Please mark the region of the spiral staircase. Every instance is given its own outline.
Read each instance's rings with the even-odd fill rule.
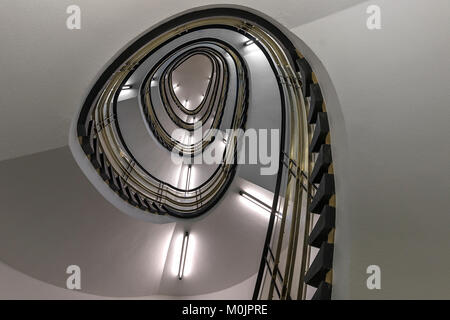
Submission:
[[[398,221],[404,212],[418,212],[420,205],[406,209],[393,190],[401,186],[395,174],[402,176],[401,165],[375,149],[384,144],[394,156],[397,149],[374,128],[373,119],[385,125],[386,136],[397,137],[391,125],[413,117],[386,109],[388,97],[398,102],[408,95],[392,89],[411,71],[404,66],[402,75],[374,66],[371,71],[375,78],[368,87],[357,79],[370,79],[363,70],[367,63],[356,58],[376,45],[356,45],[355,40],[363,42],[367,34],[351,23],[341,34],[338,26],[349,20],[354,24],[367,3],[348,0],[342,6],[330,1],[330,8],[299,10],[300,4],[285,4],[276,9],[273,3],[259,2],[256,10],[241,6],[210,5],[193,9],[181,3],[179,8],[158,13],[147,22],[122,34],[122,30],[113,31],[109,26],[97,25],[103,44],[110,54],[81,69],[91,72],[83,77],[94,81],[77,89],[69,117],[64,114],[69,143],[50,150],[0,162],[0,172],[7,186],[2,192],[0,236],[0,279],[15,279],[31,292],[49,292],[48,296],[64,296],[68,298],[130,297],[215,299],[232,298],[271,300],[326,300],[370,295],[364,286],[366,265],[381,262],[383,269],[401,256]],[[68,265],[78,265],[82,271],[81,291],[65,291]],[[382,66],[405,63],[392,51],[389,56],[380,51],[378,57]],[[394,263],[396,272],[384,269],[391,281],[407,281],[398,273],[399,263]],[[53,86],[68,96],[75,87],[56,81]],[[417,224],[401,223],[403,230],[419,230],[420,216],[415,215]],[[118,34],[125,40],[108,48],[109,40]],[[266,153],[265,158],[251,152],[253,146]],[[382,225],[373,219],[379,212],[386,223]],[[371,34],[371,41],[378,45],[385,41]],[[410,151],[407,137],[402,144],[406,155]],[[43,137],[54,122],[40,128]],[[437,99],[441,96],[432,87],[428,93]],[[423,194],[413,182],[412,194]],[[67,74],[79,72],[75,62]],[[383,249],[389,251],[390,261],[383,259]],[[392,175],[385,177],[382,168],[386,165]],[[385,4],[398,14],[397,4]],[[379,117],[379,109],[385,110],[389,117]],[[87,11],[86,28],[93,22]],[[391,208],[399,208],[397,217],[392,215]],[[414,156],[421,155],[421,149],[414,148]],[[146,15],[137,8],[133,15]],[[407,251],[403,251],[407,261],[412,261]],[[438,264],[441,274],[446,262]],[[420,240],[429,237],[418,232]],[[53,59],[57,64],[57,54],[52,51]],[[373,117],[365,117],[362,108]],[[412,98],[411,105],[421,100]]]
[[[282,32],[266,20],[243,10],[215,8],[197,11],[180,16],[159,26],[130,45],[104,72],[85,101],[78,120],[77,131],[82,149],[100,176],[121,199],[151,215],[166,215],[179,218],[194,218],[210,210],[224,195],[235,174],[241,136],[232,134],[226,138],[217,138],[217,131],[245,129],[250,89],[248,83],[259,81],[251,78],[242,51],[251,46],[264,54],[277,81],[281,108],[281,129],[279,168],[275,184],[267,235],[253,298],[266,298],[262,283],[268,288],[267,298],[274,299],[274,289],[278,299],[306,298],[307,284],[318,289],[313,298],[331,299],[334,216],[335,212],[334,183],[329,130],[326,108],[316,76],[307,61]],[[155,174],[160,168],[146,167],[134,156],[122,134],[123,130],[139,130],[136,125],[125,128],[121,126],[120,105],[132,99],[140,107],[149,130],[166,150],[167,163],[174,152],[180,158],[179,171],[186,175],[182,182],[185,188],[174,186]],[[205,92],[190,91],[190,95],[203,97],[199,104],[188,108],[189,100],[180,101],[175,90],[183,87],[183,83],[173,83],[174,72],[200,55],[207,57],[212,66]],[[196,157],[200,157],[211,144],[225,144],[220,162],[216,164],[212,174],[202,182],[192,187],[192,172],[198,171]],[[118,102],[122,91],[134,89],[140,94]],[[311,246],[320,249],[314,261],[310,262]],[[288,240],[283,242],[285,228],[290,230]],[[192,132],[199,129],[204,133],[197,137]],[[181,130],[179,137],[173,134],[174,130]],[[205,39],[200,32],[208,33],[209,37]],[[316,223],[315,214],[321,217]]]

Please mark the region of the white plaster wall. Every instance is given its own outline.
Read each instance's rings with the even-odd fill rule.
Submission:
[[[450,20],[450,2],[445,0],[427,1],[423,0],[370,1],[291,30],[317,55],[315,59],[305,47],[325,93],[331,129],[337,197],[336,240],[333,279],[333,299],[450,298],[449,212],[450,168],[450,108],[450,44],[449,40]],[[366,9],[369,4],[380,5],[382,12],[382,30],[370,31],[366,28]],[[370,291],[366,286],[366,267],[373,264],[380,265],[382,273],[382,289]]]
[[[1,286],[0,295],[0,299],[6,299],[10,300],[19,299],[27,299],[25,300],[40,299],[76,300],[80,299],[85,300],[110,299],[131,299],[124,297],[120,298],[116,297],[112,297],[89,294],[76,290],[70,290],[59,287],[37,280],[17,271],[0,262],[0,280]],[[153,300],[166,299],[175,299],[210,300],[208,299],[217,300],[225,299],[228,300],[247,300],[251,299],[256,279],[256,274],[243,282],[229,288],[205,295],[189,296],[178,296],[156,295],[137,297],[133,297],[133,299]]]

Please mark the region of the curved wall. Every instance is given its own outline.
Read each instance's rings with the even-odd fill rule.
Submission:
[[[315,56],[299,42],[299,46],[311,63],[323,90],[329,116],[335,176],[337,208],[333,279],[333,299],[414,299],[449,298],[450,257],[448,253],[450,216],[448,212],[450,201],[449,154],[450,120],[450,44],[448,39],[450,4],[445,0],[428,1],[416,0],[369,1],[291,30],[314,52]],[[370,3],[381,7],[382,30],[370,31],[366,28],[366,9]],[[381,290],[368,290],[366,268],[370,265],[379,265],[381,269]]]
[[[76,290],[69,290],[51,285],[32,278],[17,271],[1,263],[0,264],[0,281],[2,284],[2,289],[0,292],[0,299],[12,300],[11,299],[43,300],[47,299],[70,300],[123,299],[131,299],[127,297],[113,297],[89,294]],[[219,300],[223,299],[230,300],[238,299],[239,300],[245,300],[250,299],[253,291],[256,275],[232,287],[219,291],[204,295],[191,296],[180,296],[158,295],[136,297],[132,299],[152,300],[167,299],[176,299],[203,300],[208,299]]]
[[[68,147],[58,149],[0,162],[0,174],[3,183],[0,189],[0,257],[1,262],[28,276],[58,287],[65,288],[67,279],[66,268],[70,265],[78,265],[81,269],[81,292],[108,297],[139,297],[161,294],[169,296],[199,295],[223,290],[241,283],[256,273],[263,246],[268,216],[256,210],[249,210],[238,191],[250,184],[238,178],[233,182],[226,197],[220,201],[215,211],[198,221],[193,220],[161,224],[144,222],[124,214],[104,199],[80,171]],[[194,268],[192,274],[179,281],[176,275],[171,272],[172,266],[178,262],[171,259],[177,252],[174,239],[187,228],[199,243],[189,248],[194,256]]]

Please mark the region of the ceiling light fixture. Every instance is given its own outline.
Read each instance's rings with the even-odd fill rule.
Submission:
[[[127,90],[132,88],[132,86],[130,85],[124,85],[122,88],[122,90]]]
[[[186,183],[186,187],[185,188],[187,192],[189,189],[190,184],[191,172],[192,166],[193,165],[189,164],[187,170]]]
[[[238,193],[246,199],[255,204],[266,211],[271,214],[272,213],[272,209],[271,206],[263,202],[254,196],[242,190]],[[275,212],[275,216],[281,219],[282,217],[281,213],[277,211]]]
[[[249,40],[245,42],[244,45],[247,46],[254,44],[254,40]]]
[[[178,273],[178,279],[181,280],[182,280],[184,273],[184,272],[186,261],[187,252],[189,240],[189,233],[187,232],[185,232],[181,248],[181,252],[179,264]]]

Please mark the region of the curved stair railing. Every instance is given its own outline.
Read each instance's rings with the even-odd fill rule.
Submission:
[[[117,123],[117,99],[121,89],[133,72],[152,52],[156,48],[180,36],[180,32],[176,30],[170,30],[160,35],[129,55],[114,72],[109,74],[109,78],[101,84],[102,88],[98,92],[96,98],[86,102],[80,115],[78,123],[78,133],[82,147],[101,177],[105,180],[113,191],[132,205],[151,213],[162,214],[168,214],[178,217],[195,217],[205,212],[214,205],[226,190],[234,176],[237,159],[237,139],[229,139],[226,145],[223,157],[223,162],[205,182],[196,188],[186,189],[180,189],[156,178],[138,163],[131,153],[122,139],[120,128]],[[214,140],[212,133],[203,138],[199,145],[183,145],[180,141],[176,141],[166,133],[155,118],[152,110],[149,92],[149,86],[152,79],[151,71],[141,91],[144,99],[145,112],[157,139],[170,150],[176,150],[182,155],[192,155],[196,152],[203,149]],[[243,129],[246,121],[246,111],[248,102],[246,65],[242,63],[242,58],[237,55],[235,50],[231,50],[218,40],[214,40],[233,58],[237,68],[239,83],[231,129]],[[226,96],[223,89],[218,99],[219,108],[211,128],[217,128],[220,123],[221,115]],[[193,21],[192,31],[204,24],[207,29],[212,21]],[[227,72],[223,72],[222,84],[227,83]],[[211,94],[217,96],[217,92],[212,89]],[[183,32],[190,32],[186,27]]]
[[[236,171],[236,161],[225,161],[237,158],[237,137],[228,140],[226,150],[223,157],[224,161],[203,184],[196,188],[183,190],[170,185],[154,177],[137,162],[123,141],[117,122],[116,106],[118,94],[134,70],[159,47],[193,31],[220,28],[240,33],[255,43],[266,57],[277,79],[281,100],[281,112],[282,116],[279,165],[269,223],[253,297],[255,299],[306,299],[310,288],[316,288],[312,299],[331,299],[335,209],[336,201],[328,119],[320,85],[308,62],[298,51],[286,35],[270,22],[252,13],[237,8],[209,8],[181,15],[155,28],[136,41],[120,55],[99,79],[86,100],[80,114],[77,130],[82,148],[99,174],[120,197],[134,206],[155,214],[167,214],[184,218],[197,216],[212,208],[228,188]],[[158,121],[153,105],[150,86],[156,66],[149,74],[140,90],[146,118],[155,137],[169,150],[175,149],[181,155],[192,156],[201,151],[214,140],[214,136],[207,136],[196,144],[185,144],[172,138]],[[193,129],[189,122],[178,117],[180,110],[186,114],[201,112],[208,114],[209,103],[200,104],[193,113],[183,109],[170,86],[170,76],[174,66],[166,68],[158,83],[165,110],[176,125],[187,130]],[[231,128],[245,128],[248,99],[248,77],[244,60],[222,42],[221,47],[231,55],[238,70],[239,84]],[[220,108],[226,97],[215,79],[208,90],[214,108]],[[219,128],[221,115],[219,111],[210,128]],[[219,43],[218,39],[202,39],[201,46],[208,42]],[[215,60],[214,68],[218,71],[220,60]],[[214,59],[214,51],[208,50],[209,58]],[[221,72],[224,78],[227,72],[223,67]]]
[[[299,299],[307,299],[308,290],[315,290],[313,294],[308,294],[312,299],[325,300],[331,299],[335,219],[335,207],[336,203],[329,128],[325,103],[316,77],[309,64],[298,51],[292,58],[295,62],[296,78],[280,78],[280,84],[298,88],[300,107],[298,122],[293,121],[295,117],[290,118],[291,134],[301,136],[298,149],[291,145],[282,152],[282,166],[281,173],[285,191],[275,195],[272,212],[281,212],[281,217],[272,213],[253,299],[278,299],[282,300]],[[285,229],[288,218],[290,223],[289,231]],[[293,132],[299,123],[301,129],[297,132]],[[317,251],[313,260],[311,254],[312,250]],[[287,239],[284,233],[288,233]]]
[[[182,121],[177,115],[174,109],[178,108],[183,112],[189,115],[197,115],[196,120],[204,124],[209,117],[214,109],[214,115],[212,123],[202,141],[192,144],[186,144],[183,142],[175,139],[166,131],[156,115],[152,100],[151,87],[151,81],[155,78],[155,74],[164,62],[175,53],[172,52],[165,56],[158,65],[153,68],[145,79],[141,94],[143,102],[144,110],[149,125],[155,136],[160,142],[164,146],[171,151],[175,151],[183,155],[193,155],[203,151],[215,138],[214,133],[214,129],[219,129],[223,114],[227,97],[228,85],[228,71],[226,67],[224,68],[222,80],[218,80],[220,72],[213,77],[213,90],[208,90],[211,86],[209,85],[203,102],[196,108],[197,113],[188,110],[181,105],[173,90],[171,83],[171,71],[187,56],[200,53],[205,54],[214,54],[210,56],[218,66],[219,64],[226,65],[222,58],[218,58],[220,64],[213,55],[220,55],[209,48],[196,47],[192,50],[188,50],[164,70],[159,81],[160,85],[160,92],[163,102],[163,106],[173,122],[181,128],[190,131],[194,130],[195,124]],[[223,49],[231,57],[238,72],[238,77],[236,85],[238,101],[235,104],[234,117],[240,117],[243,121],[234,123],[231,129],[235,130],[243,128],[246,107],[242,105],[247,99],[247,87],[248,76],[244,61],[237,51],[220,40],[203,39],[199,39],[194,42],[185,44],[187,46],[194,44],[213,44]],[[179,48],[172,50],[175,51],[179,50]],[[220,68],[216,68],[212,70],[217,70]],[[174,107],[172,102],[176,103]],[[169,91],[166,87],[170,87]]]

